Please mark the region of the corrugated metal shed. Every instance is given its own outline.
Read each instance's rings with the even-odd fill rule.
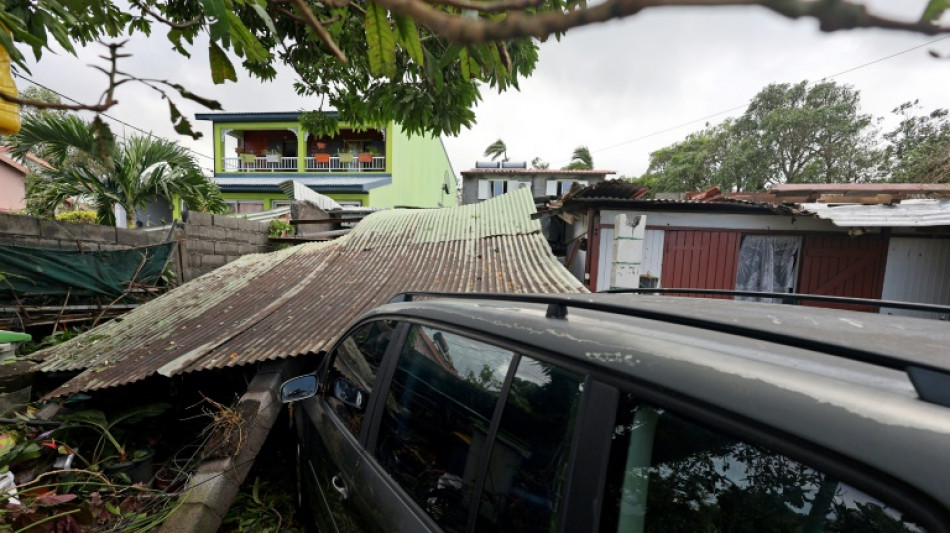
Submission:
[[[530,219],[535,210],[530,191],[524,189],[483,202],[442,210],[399,210],[378,212],[367,217],[346,237],[327,243],[308,244],[270,254],[245,256],[144,305],[122,318],[38,354],[41,371],[82,370],[81,374],[53,392],[51,396],[108,388],[136,382],[156,374],[168,376],[314,353],[327,349],[350,322],[367,310],[406,290],[519,293],[542,292],[586,292],[582,285],[552,255],[537,220]]]
[[[888,205],[862,205],[852,204],[802,203],[801,208],[807,214],[811,214],[819,218],[831,220],[835,225],[842,227],[905,227],[950,226],[950,200],[926,199],[910,199]]]

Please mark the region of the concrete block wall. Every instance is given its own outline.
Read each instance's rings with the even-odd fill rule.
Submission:
[[[178,241],[178,249],[173,256],[173,265],[178,281],[184,282],[198,277],[243,255],[268,252],[272,250],[267,237],[268,223],[235,218],[230,216],[191,212],[187,223],[181,225],[172,232],[171,239]],[[127,249],[162,243],[169,237],[168,231],[153,231],[133,230],[96,225],[65,223],[40,219],[28,216],[0,213],[0,244],[64,249],[68,250],[89,251]]]
[[[180,266],[179,279],[184,282],[201,276],[243,255],[268,252],[272,250],[267,237],[268,223],[247,220],[225,215],[214,215],[206,213],[191,212],[188,217],[188,221],[182,225],[182,235],[179,241],[178,261]]]

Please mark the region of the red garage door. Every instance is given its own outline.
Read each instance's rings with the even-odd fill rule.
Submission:
[[[665,232],[665,240],[661,279],[662,287],[670,288],[734,289],[737,270],[736,264],[741,234],[734,231],[669,230]]]
[[[801,269],[798,293],[864,298],[880,298],[882,293],[887,247],[886,237],[878,235],[867,235],[855,237],[844,235],[806,235],[803,240]],[[848,308],[877,312],[877,308],[862,306],[848,306],[817,304],[806,304],[825,307]]]

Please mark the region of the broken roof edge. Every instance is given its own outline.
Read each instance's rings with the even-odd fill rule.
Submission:
[[[821,203],[801,203],[802,214],[810,215],[816,218],[829,220],[835,225],[841,227],[927,227],[950,226],[950,200],[928,199],[911,199],[892,204],[875,204],[869,205],[841,203],[837,204]]]
[[[65,342],[31,354],[28,359],[38,363],[37,371],[45,373],[67,371],[90,371],[105,365],[118,363],[124,359],[102,360],[85,360],[71,364],[73,349],[77,347],[84,347],[83,343],[115,340],[137,322],[147,323],[156,314],[179,305],[182,298],[210,280],[215,278],[226,279],[229,283],[222,287],[230,290],[218,290],[210,297],[202,300],[202,306],[191,306],[181,311],[190,314],[201,313],[202,309],[210,307],[250,284],[250,279],[232,274],[245,269],[252,263],[264,267],[261,271],[268,271],[281,263],[288,256],[298,253],[309,244],[263,254],[247,254],[208,273],[187,282],[111,321],[91,329]],[[259,258],[270,256],[271,262],[262,262]],[[236,280],[248,281],[243,284],[233,282]],[[313,243],[315,247],[329,243]]]

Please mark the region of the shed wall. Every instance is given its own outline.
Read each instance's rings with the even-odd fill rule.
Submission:
[[[937,304],[950,305],[950,239],[924,238],[892,237],[889,243],[882,295],[882,299]],[[950,320],[949,315],[887,308],[882,308],[880,313],[885,314],[934,318]]]

